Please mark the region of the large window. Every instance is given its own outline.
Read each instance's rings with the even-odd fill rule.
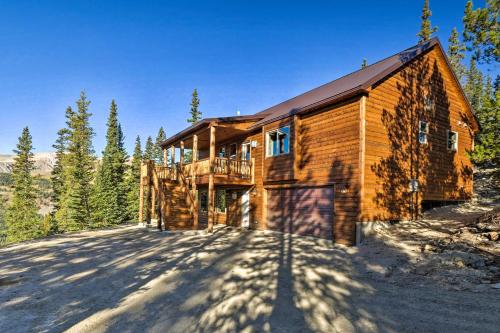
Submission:
[[[267,132],[266,137],[267,156],[276,156],[289,153],[290,130],[288,126],[271,131]]]
[[[447,133],[447,149],[453,151],[457,151],[458,145],[458,133],[453,131],[448,130]]]
[[[427,136],[428,136],[429,131],[429,127],[427,122],[423,121],[419,121],[419,130],[418,139],[420,144],[427,144],[428,142]]]

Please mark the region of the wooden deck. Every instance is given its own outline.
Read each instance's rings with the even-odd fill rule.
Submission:
[[[214,183],[222,185],[252,185],[254,182],[254,162],[246,160],[238,160],[216,157],[214,163],[213,167]],[[181,176],[189,180],[194,175],[196,179],[196,184],[208,184],[210,172],[210,160],[207,158],[191,163],[181,165],[177,163],[173,166],[154,166],[155,172],[159,180],[173,182],[177,182]]]

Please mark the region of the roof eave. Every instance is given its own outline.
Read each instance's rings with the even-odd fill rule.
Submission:
[[[160,143],[160,146],[163,147],[167,146],[178,141],[182,138],[191,134],[201,129],[205,126],[209,127],[211,123],[212,124],[222,123],[241,122],[249,121],[254,120],[259,120],[264,118],[263,116],[251,115],[245,115],[241,116],[222,117],[214,118],[207,118],[203,119],[179,132]]]
[[[370,89],[363,86],[359,86],[354,88],[337,95],[333,96],[303,107],[295,109],[287,113],[258,124],[257,126],[252,126],[247,130],[251,131],[255,130],[270,123],[293,116],[297,114],[305,114],[319,109],[327,106],[333,104],[340,102],[361,94],[368,94]]]

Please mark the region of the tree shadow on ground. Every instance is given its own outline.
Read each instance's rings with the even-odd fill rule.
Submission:
[[[124,332],[147,331],[191,332],[305,332],[366,331],[379,332],[411,330],[415,327],[425,331],[440,331],[443,327],[456,331],[477,330],[494,331],[496,326],[495,312],[500,308],[494,295],[481,295],[482,303],[472,302],[471,293],[453,293],[419,280],[400,286],[390,281],[384,267],[397,266],[397,262],[388,263],[384,258],[407,259],[405,254],[385,245],[380,256],[368,255],[361,249],[339,247],[326,240],[274,232],[244,231],[228,228],[217,228],[213,236],[200,232],[159,233],[137,229],[129,229],[69,241],[63,237],[47,244],[22,245],[1,250],[1,275],[21,278],[18,283],[0,287],[0,327],[2,331],[94,331]]]

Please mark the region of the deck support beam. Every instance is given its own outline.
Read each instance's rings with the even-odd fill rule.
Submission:
[[[208,225],[207,232],[213,232],[214,217],[215,209],[215,199],[214,176],[215,152],[215,135],[216,129],[213,125],[210,128],[210,149],[209,162],[210,168],[208,190]]]
[[[152,178],[151,180],[151,219],[153,219],[158,218],[157,214],[156,203],[158,192],[158,180],[156,176],[156,173],[154,169],[154,162],[150,160],[150,170]]]
[[[184,159],[184,141],[180,141],[180,158],[179,165],[181,170],[183,170],[182,167],[183,167]]]
[[[195,133],[193,136],[192,155],[192,159],[191,164],[192,162],[191,173],[191,183],[192,199],[193,197],[192,204],[193,220],[193,224],[195,231],[198,227],[198,200],[196,180],[196,165],[198,154],[198,137]]]
[[[170,147],[171,151],[171,165],[173,169],[175,166],[175,146],[173,145]]]
[[[139,222],[143,222],[144,220],[144,180],[145,174],[144,176],[145,163],[141,161],[140,174],[140,185],[139,204]]]

